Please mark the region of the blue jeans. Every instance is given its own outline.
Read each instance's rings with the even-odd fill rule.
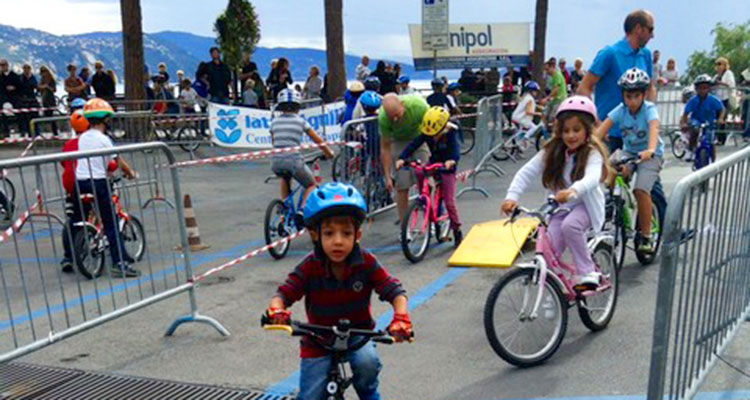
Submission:
[[[353,385],[358,395],[361,400],[380,400],[380,395],[378,389],[378,375],[382,367],[373,342],[369,342],[363,347],[347,356],[353,373]],[[332,362],[332,356],[326,356],[315,358],[305,358],[301,359],[300,391],[296,400],[323,400],[326,393],[325,389],[328,382],[328,375]]]

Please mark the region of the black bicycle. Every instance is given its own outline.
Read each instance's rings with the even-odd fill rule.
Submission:
[[[15,197],[16,193],[15,188],[11,180],[4,176],[0,175],[0,229],[6,229],[11,225],[15,209]]]
[[[332,358],[331,368],[328,373],[328,380],[326,384],[325,400],[345,400],[344,392],[352,383],[352,377],[347,375],[346,363],[348,362],[346,356],[350,353],[360,349],[371,340],[378,343],[389,344],[395,343],[395,338],[381,330],[367,330],[351,328],[350,320],[341,319],[335,326],[325,326],[309,324],[291,320],[289,325],[274,325],[268,315],[263,315],[261,319],[261,326],[267,330],[282,330],[287,332],[292,336],[307,336],[331,354]],[[365,340],[354,340],[350,342],[350,338],[361,337]]]

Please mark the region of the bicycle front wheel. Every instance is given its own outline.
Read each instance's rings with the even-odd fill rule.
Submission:
[[[568,316],[563,294],[558,285],[548,277],[545,281],[541,292],[542,300],[535,318],[531,314],[540,290],[536,269],[516,269],[503,276],[494,286],[488,296],[484,309],[484,322],[486,335],[494,351],[505,361],[519,367],[530,367],[543,363],[555,353],[561,344],[566,332]]]
[[[624,264],[627,242],[627,228],[624,213],[625,211],[623,201],[620,197],[613,199],[614,205],[614,212],[613,216],[614,220],[612,226],[614,230],[613,234],[614,238],[614,243],[612,251],[614,255],[615,268],[619,271]]]
[[[127,255],[134,259],[136,261],[141,261],[142,258],[145,252],[146,246],[145,231],[143,225],[136,217],[131,215],[129,220],[124,220],[121,229],[121,236]]]
[[[275,199],[270,202],[267,208],[264,221],[264,232],[266,244],[269,245],[282,239],[295,232],[289,232],[289,225],[286,220],[290,215],[286,206],[281,200]],[[269,252],[274,259],[280,259],[285,256],[289,248],[289,241],[286,241],[276,246],[269,249]]]
[[[199,126],[194,125],[190,125],[182,126],[177,132],[176,136],[181,149],[187,152],[194,152],[199,148],[201,144],[202,136],[199,130]]]
[[[619,286],[618,273],[610,246],[606,243],[600,242],[593,251],[592,257],[601,274],[600,289],[590,295],[585,296],[578,302],[578,311],[580,319],[585,326],[592,331],[599,331],[605,328],[613,317],[617,301],[618,292]]]
[[[103,238],[92,225],[86,225],[76,231],[74,238],[74,257],[76,265],[80,273],[89,279],[93,279],[101,275],[103,272],[105,260],[105,250],[103,244]]]
[[[0,177],[0,192],[3,192],[8,199],[9,199],[10,203],[15,203],[16,196],[16,192],[15,187],[12,181],[6,177]]]
[[[423,201],[417,199],[410,207],[406,217],[402,220],[401,227],[401,244],[403,252],[407,259],[414,263],[421,261],[426,253],[429,245],[431,230],[429,224],[429,217],[427,208]]]

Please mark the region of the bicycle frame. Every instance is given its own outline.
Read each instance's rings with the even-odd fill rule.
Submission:
[[[708,124],[703,123],[700,127],[700,141],[698,147],[696,148],[694,160],[694,169],[697,170],[702,168],[710,164],[715,161],[713,158],[713,131],[708,130]],[[708,164],[702,165],[699,155],[701,151],[705,151],[707,155]]]
[[[636,203],[633,198],[633,195],[628,184],[622,175],[618,174],[615,181],[615,186],[612,191],[612,195],[623,199],[625,203],[623,210],[623,216],[624,224],[627,229],[632,230],[634,227],[633,223],[634,219],[632,218],[631,211],[633,211]]]
[[[417,200],[425,203],[428,218],[425,218],[422,228],[422,233],[426,232],[430,223],[438,222],[439,205],[442,198],[442,190],[440,190],[442,184],[439,178],[436,179],[434,197],[430,183],[429,177],[436,177],[440,172],[437,170],[444,167],[442,163],[436,163],[424,167],[417,163],[411,163],[417,174],[421,174],[425,177],[422,182],[421,194]],[[416,224],[416,218],[413,223]],[[415,228],[415,225],[410,228]],[[445,218],[447,218],[447,212]]]

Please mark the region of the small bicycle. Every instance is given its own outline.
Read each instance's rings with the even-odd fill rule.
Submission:
[[[714,139],[713,130],[709,128],[710,124],[706,123],[702,123],[696,127],[699,132],[699,144],[695,151],[693,170],[698,170],[714,162]]]
[[[15,209],[15,194],[16,196],[15,188],[11,180],[4,176],[0,175],[0,229],[6,229],[11,225]]]
[[[492,153],[492,157],[498,161],[505,161],[512,157],[515,158],[523,154],[526,150],[530,149],[533,143],[535,150],[539,151],[544,145],[547,138],[545,138],[540,128],[528,135],[526,130],[520,128],[516,122],[512,121],[509,136],[505,141],[503,145],[499,147],[496,151]]]
[[[686,151],[689,147],[689,135],[681,130],[677,130],[673,131],[670,135],[671,146],[673,155],[678,159],[682,160],[686,153]]]
[[[440,177],[441,173],[447,171],[443,163],[436,163],[424,166],[417,162],[412,162],[408,165],[419,174],[424,174],[420,195],[410,206],[406,216],[401,223],[401,245],[404,255],[413,263],[417,263],[423,259],[429,246],[430,237],[434,230],[437,242],[447,241],[450,230],[450,223],[448,214],[443,202]],[[434,189],[430,183],[430,176],[435,180]]]
[[[304,222],[301,216],[298,212],[302,210],[302,205],[304,197],[304,191],[302,185],[297,185],[289,194],[285,199],[275,199],[271,201],[267,207],[264,220],[264,233],[266,244],[269,245],[278,241],[284,238],[292,236],[304,228]],[[289,248],[290,241],[284,241],[276,246],[269,248],[269,252],[274,259],[282,259],[286,254]],[[283,176],[282,179],[284,179],[291,189],[292,176]],[[308,162],[308,164],[314,164],[325,157],[319,156]],[[297,195],[297,202],[295,203],[294,195]]]
[[[89,279],[93,279],[103,274],[105,259],[104,255],[111,245],[106,237],[102,221],[96,214],[94,208],[95,196],[91,194],[81,194],[80,198],[84,209],[85,220],[74,224],[76,232],[73,236],[74,254],[75,264],[82,275]],[[124,257],[129,257],[136,261],[141,261],[146,249],[146,243],[144,227],[138,218],[126,212],[120,202],[118,184],[121,178],[111,180],[113,206],[118,219],[118,232],[124,245],[126,253]],[[63,232],[63,237],[67,237],[67,232]]]
[[[589,240],[588,246],[597,269],[601,274],[600,284],[596,290],[579,291],[574,288],[573,278],[575,267],[562,261],[552,248],[546,229],[551,217],[557,213],[566,211],[551,197],[536,212],[519,207],[515,209],[507,223],[513,223],[519,215],[524,214],[536,218],[539,224],[536,230],[536,254],[532,261],[517,264],[515,269],[501,277],[489,293],[484,309],[484,324],[487,337],[494,351],[507,362],[520,367],[530,367],[542,363],[553,355],[562,343],[567,328],[568,308],[577,306],[579,315],[584,325],[593,332],[605,329],[613,317],[617,301],[618,289],[618,272],[614,265],[609,235],[601,234]]]
[[[659,250],[661,241],[661,223],[663,219],[661,208],[654,202],[651,221],[652,251],[648,252],[639,249],[642,240],[642,236],[638,224],[637,212],[638,208],[630,187],[630,180],[626,180],[620,170],[621,166],[636,166],[639,162],[639,157],[633,156],[614,161],[613,165],[617,172],[614,186],[610,188],[607,194],[607,221],[604,225],[608,225],[613,234],[614,239],[613,250],[618,271],[623,267],[628,240],[632,240],[634,251],[639,262],[645,266],[653,262]]]
[[[334,326],[323,326],[304,323],[292,320],[289,325],[273,325],[268,317],[264,315],[261,320],[261,326],[267,330],[282,330],[287,332],[292,336],[307,336],[324,349],[331,353],[332,361],[325,387],[326,391],[325,400],[344,400],[345,391],[352,383],[352,377],[348,376],[346,367],[348,354],[360,349],[371,340],[378,343],[389,344],[395,343],[395,339],[384,331],[378,330],[367,330],[351,328],[349,320],[342,319]],[[349,340],[354,338],[360,338],[360,340]]]

